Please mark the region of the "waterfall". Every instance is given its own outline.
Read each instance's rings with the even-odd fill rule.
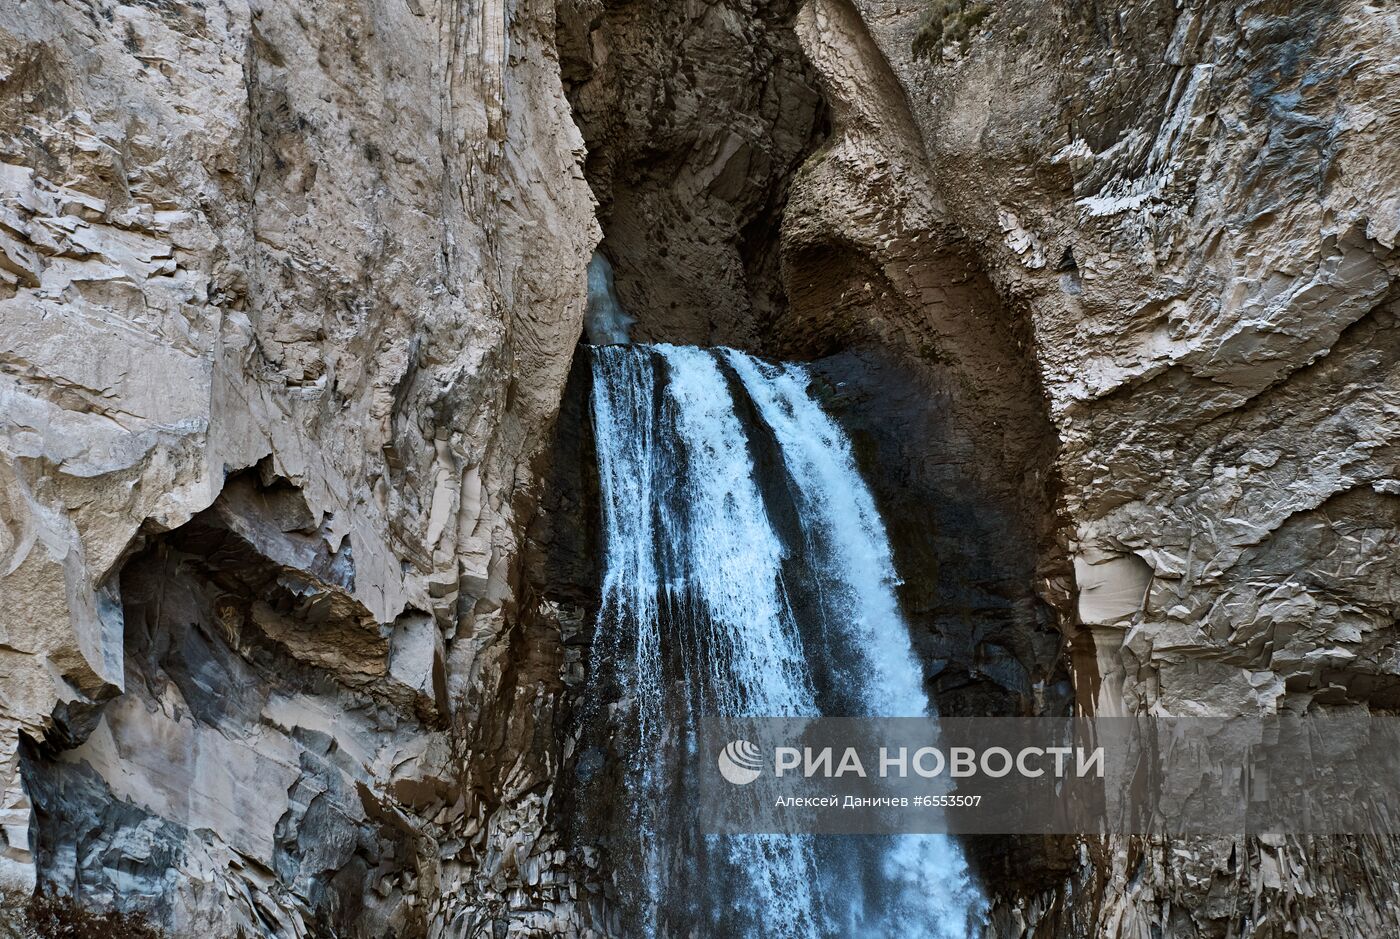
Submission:
[[[873,498],[857,470],[848,439],[809,393],[810,376],[798,365],[772,365],[735,351],[661,345],[593,348],[593,402],[605,536],[602,602],[592,653],[595,687],[623,744],[628,794],[625,822],[636,843],[636,914],[657,935],[964,937],[979,903],[957,844],[945,837],[821,838],[800,835],[693,838],[683,816],[686,781],[668,773],[667,747],[681,746],[696,715],[814,716],[826,713],[913,717],[929,712],[920,669],[897,605],[892,553]]]
[[[587,266],[588,293],[585,314],[585,329],[589,342],[596,345],[625,344],[629,341],[629,329],[636,321],[625,313],[617,297],[613,269],[604,255],[600,251],[595,251]]]

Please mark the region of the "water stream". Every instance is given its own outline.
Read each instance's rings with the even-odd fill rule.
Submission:
[[[810,393],[811,378],[801,365],[772,365],[735,350],[670,346],[616,345],[593,348],[593,403],[605,536],[603,599],[592,655],[596,693],[623,746],[627,831],[635,846],[632,900],[636,917],[654,935],[966,937],[981,905],[956,842],[943,837],[694,836],[685,813],[685,780],[676,778],[667,756],[699,714],[750,716],[918,716],[929,711],[920,668],[899,610],[891,549],[871,492],[858,473],[848,438]]]

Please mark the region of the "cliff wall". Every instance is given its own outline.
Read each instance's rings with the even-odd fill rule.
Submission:
[[[667,2],[436,0],[12,2],[0,7],[0,887],[73,892],[84,906],[134,912],[174,934],[577,935],[614,932],[605,857],[567,846],[568,787],[594,562],[584,377],[564,393],[584,313],[587,259],[600,240],[641,340],[716,343],[812,361],[890,520],[905,607],[946,713],[1252,713],[1399,706],[1400,389],[1398,13],[1364,0],[1155,0],[1128,8],[1025,0],[855,0]],[[1394,846],[1369,840],[1225,839],[1191,841],[986,839],[969,851],[995,898],[992,936],[1251,937],[1394,934]]]
[[[533,638],[542,611],[519,575],[519,548],[534,496],[528,467],[546,441],[582,323],[586,261],[598,236],[577,133],[559,76],[550,2],[161,3],[6,3],[0,11],[0,589],[0,854],[9,883],[72,892],[86,905],[138,911],[176,935],[317,932],[474,934],[514,920],[548,925],[569,900],[552,846],[539,840],[551,790],[560,651]]]

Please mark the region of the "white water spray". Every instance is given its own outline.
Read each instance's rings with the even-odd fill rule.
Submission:
[[[663,821],[685,807],[669,805],[661,750],[644,743],[665,739],[698,712],[733,716],[817,716],[818,691],[810,662],[817,658],[846,663],[831,675],[853,686],[841,691],[859,712],[871,716],[923,716],[929,710],[921,673],[893,591],[897,585],[891,550],[870,490],[858,474],[847,437],[809,394],[810,379],[800,366],[773,366],[733,350],[635,346],[594,349],[594,413],[607,550],[594,668],[612,668],[618,688],[631,705],[642,745],[632,755],[633,816],[649,868],[642,873],[645,913],[657,934],[696,928],[695,918],[748,936],[966,936],[980,903],[956,842],[927,835],[817,843],[811,836],[737,836],[691,843],[705,858],[669,856]],[[777,451],[800,531],[786,551],[755,464],[755,430],[744,427],[734,389],[742,390]],[[706,866],[713,895],[686,898],[684,927],[666,918],[676,904],[671,890],[688,865]],[[784,561],[805,565],[804,588],[814,594],[800,609],[819,623],[800,622],[785,582]]]

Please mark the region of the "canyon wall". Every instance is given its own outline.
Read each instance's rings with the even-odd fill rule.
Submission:
[[[771,321],[786,302],[780,271],[780,225],[790,177],[824,136],[826,109],[792,26],[799,4],[793,0],[721,0],[699,3],[606,3],[601,0],[566,0],[560,3],[559,47],[565,83],[587,146],[586,176],[598,198],[604,250],[615,268],[618,299],[637,318],[632,340],[761,348]]]
[[[0,5],[0,666],[0,863],[7,888],[72,892],[84,906],[132,911],[176,935],[487,934],[513,923],[551,932],[590,901],[543,832],[562,732],[554,723],[561,679],[559,631],[520,575],[519,549],[534,497],[529,466],[546,440],[582,324],[586,261],[598,236],[579,137],[559,78],[551,2],[16,2]]]
[[[1000,348],[1032,360],[1055,442],[1040,468],[1050,489],[1047,537],[1040,538],[1039,597],[1059,612],[1080,713],[1261,714],[1327,708],[1393,710],[1397,703],[1397,548],[1400,324],[1396,321],[1400,187],[1395,82],[1400,25],[1392,8],[1361,2],[1150,3],[1122,9],[1080,4],[812,0],[798,28],[834,111],[832,143],[797,175],[783,229],[793,313],[816,317],[845,301],[844,328],[916,333],[986,422],[1022,379]],[[997,903],[994,936],[1240,936],[1392,934],[1398,925],[1384,885],[1396,879],[1395,847],[1386,841],[1275,838],[1093,841],[1074,846],[1062,883],[1032,894],[1013,882]],[[804,264],[814,245],[862,270],[841,296],[804,303],[803,291],[830,291],[830,263]],[[1032,433],[1024,412],[999,424],[1006,444]],[[968,457],[995,463],[1017,452],[983,441]]]

